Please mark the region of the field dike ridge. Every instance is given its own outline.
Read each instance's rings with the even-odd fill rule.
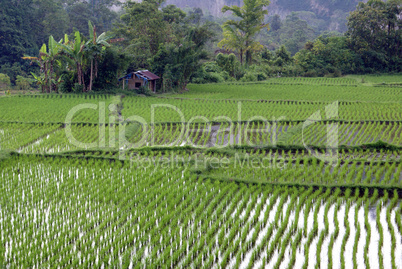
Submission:
[[[354,124],[361,123],[359,124],[372,123],[378,123],[387,125],[392,124],[398,123],[402,123],[402,120],[356,120],[334,119],[327,119],[323,120],[317,120],[314,122],[321,123],[333,123],[350,124]],[[260,120],[242,121],[232,121],[233,124],[260,123],[267,123],[271,124],[276,123],[304,123],[308,119],[302,119],[288,120],[282,119],[280,120],[268,120],[264,121]],[[39,125],[62,125],[64,128],[66,124],[65,122],[50,122],[14,121],[1,121],[0,119],[0,124],[16,124]],[[117,126],[121,124],[128,124],[132,123],[128,121],[124,121],[112,123],[86,122],[77,122],[68,123],[71,125],[92,126],[104,125],[107,126]],[[150,126],[171,125],[175,126],[183,124],[187,125],[190,123],[195,125],[199,124],[203,124],[206,122],[191,122],[183,121],[185,122],[175,121],[167,121],[169,122],[164,122],[146,123]],[[226,121],[210,121],[209,124],[214,125],[229,123]],[[117,116],[122,117],[121,113]]]
[[[363,195],[366,188],[371,196],[377,189],[380,197],[384,195],[384,191],[388,191],[388,193],[393,193],[394,190],[396,190],[398,194],[398,198],[402,200],[402,187],[395,185],[387,185],[375,184],[371,185],[357,184],[316,184],[308,183],[304,184],[296,183],[287,183],[267,182],[263,182],[256,180],[247,180],[235,178],[220,176],[205,176],[201,175],[200,178],[204,180],[216,180],[222,182],[233,182],[238,184],[255,185],[265,185],[283,187],[287,187],[308,188],[312,187],[314,190],[323,189],[325,192],[327,189],[331,189],[331,192],[335,192],[336,189],[341,189],[343,194],[347,189],[352,189],[355,193],[359,188],[359,193]],[[391,194],[392,198],[394,196]]]

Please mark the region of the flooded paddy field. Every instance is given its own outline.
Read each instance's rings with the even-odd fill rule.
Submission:
[[[0,190],[2,199],[0,205],[0,227],[3,263],[7,268],[18,267],[42,268],[55,263],[66,266],[93,267],[115,267],[156,266],[165,264],[182,267],[297,268],[351,268],[357,265],[367,268],[399,268],[402,264],[402,236],[401,199],[396,190],[374,190],[354,188],[275,187],[268,185],[239,183],[197,178],[186,167],[162,168],[157,169],[135,166],[131,163],[100,160],[30,157],[21,156],[11,158],[2,164]]]
[[[143,97],[127,95],[83,94],[56,94],[0,98],[0,268],[286,268],[402,268],[402,117],[400,88],[386,86],[372,87],[347,78],[285,78],[256,84],[191,85],[192,90],[182,94],[171,94]],[[87,109],[73,111],[84,104]]]
[[[327,122],[323,121],[307,126],[302,122],[266,122],[232,123],[224,122],[208,123],[169,123],[153,125],[145,125],[137,123],[129,123],[117,125],[81,124],[66,125],[54,124],[28,125],[17,123],[0,125],[0,148],[16,150],[23,153],[55,153],[80,149],[88,150],[101,148],[111,150],[126,149],[151,146],[156,147],[167,147],[186,146],[204,148],[239,146],[274,147],[279,145],[309,147],[357,147],[382,142],[398,147],[402,147],[402,123],[398,122]],[[334,142],[328,135],[328,127],[338,138]],[[33,135],[27,136],[27,131]]]

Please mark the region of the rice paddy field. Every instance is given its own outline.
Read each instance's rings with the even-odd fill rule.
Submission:
[[[122,95],[37,95],[0,97],[0,268],[393,268],[402,268],[402,99],[401,76],[365,77],[350,76],[341,78],[277,78],[258,83],[189,85],[189,92],[149,97]]]

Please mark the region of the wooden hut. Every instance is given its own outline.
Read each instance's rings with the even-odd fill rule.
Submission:
[[[128,89],[135,90],[133,89],[138,89],[142,86],[148,86],[148,87],[151,91],[156,92],[156,80],[157,80],[161,78],[147,70],[141,70],[143,71],[139,71],[130,73],[119,79],[119,81],[123,81],[123,90],[126,86],[124,85],[127,85]]]

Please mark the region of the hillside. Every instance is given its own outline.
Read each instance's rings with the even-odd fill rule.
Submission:
[[[330,16],[339,11],[347,12],[353,10],[359,1],[357,0],[348,0],[344,1],[338,0],[331,1],[319,0],[300,0],[302,1],[294,0],[271,0],[271,3],[269,7],[271,15],[278,14],[284,17],[293,11],[311,11],[322,16]],[[181,8],[190,7],[198,7],[206,11],[215,16],[220,16],[222,7],[225,5],[241,5],[243,0],[206,0],[202,1],[194,0],[167,0],[165,4],[173,4]]]
[[[359,0],[335,0],[331,1],[321,0],[271,0],[271,3],[269,7],[269,15],[271,16],[277,14],[283,19],[292,12],[305,11],[314,13],[313,16],[328,22],[327,30],[344,32],[346,30],[345,25],[347,16],[350,11],[354,10]],[[165,5],[173,4],[181,8],[201,8],[204,12],[204,14],[210,14],[214,16],[222,16],[221,10],[224,5],[241,5],[243,1],[241,0],[206,0],[202,1],[194,0],[167,0]]]

